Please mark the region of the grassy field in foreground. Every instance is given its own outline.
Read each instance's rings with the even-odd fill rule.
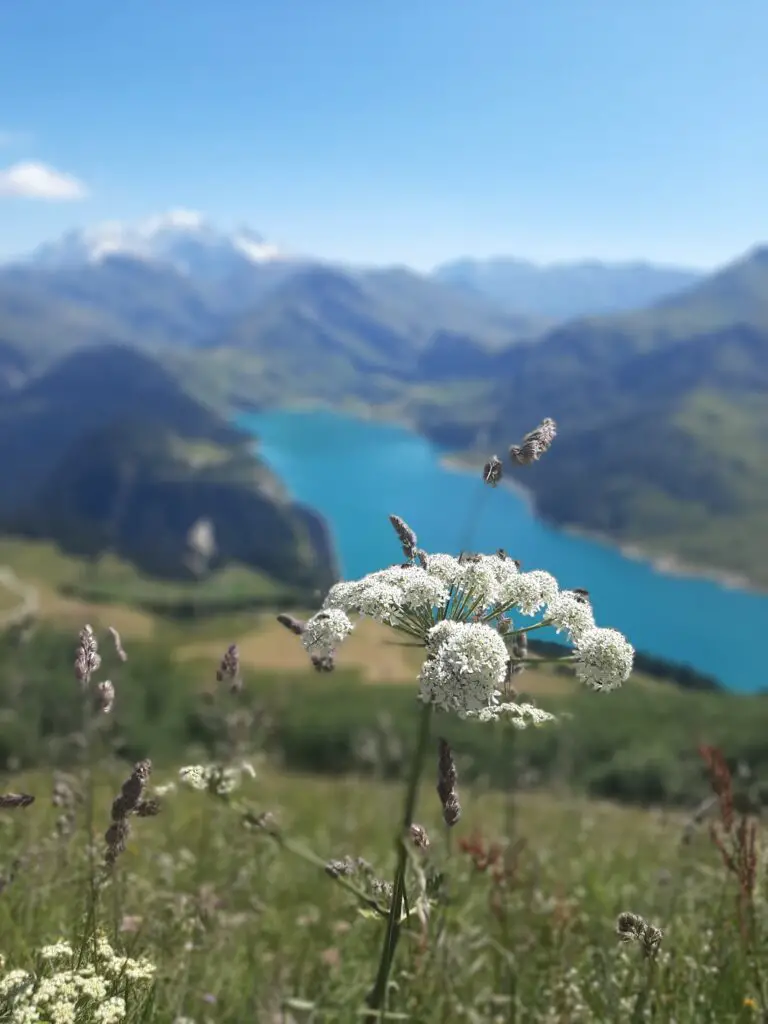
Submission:
[[[393,974],[388,1020],[423,1022],[539,1022],[581,1024],[650,1020],[722,1024],[760,1019],[764,978],[763,878],[751,901],[756,926],[742,937],[738,923],[738,888],[702,829],[687,844],[684,819],[677,816],[531,794],[516,798],[460,789],[463,817],[448,835],[429,772],[415,816],[432,840],[427,851],[413,848],[407,895],[414,912],[404,932]],[[352,778],[329,781],[281,774],[264,765],[228,802],[207,793],[180,791],[163,796],[161,813],[155,818],[134,819],[127,849],[98,893],[96,919],[116,951],[148,958],[157,968],[156,989],[147,1007],[139,984],[128,1019],[170,1024],[189,1022],[288,1024],[356,1021],[372,982],[384,924],[322,870],[327,860],[364,857],[374,878],[392,879],[393,827],[402,794],[389,786]],[[38,801],[26,810],[2,811],[3,861],[16,868],[0,899],[0,935],[7,968],[28,969],[39,946],[65,938],[77,948],[92,896],[83,822],[88,810],[76,807],[74,833],[57,835],[55,823],[68,806],[50,807],[50,778],[40,774],[13,780],[13,788],[37,794]],[[629,910],[664,932],[659,953],[647,959],[639,942],[618,943],[616,917]],[[244,807],[273,814],[282,838],[316,854],[316,865],[241,821]],[[100,771],[93,816],[97,833],[104,832],[121,774]]]
[[[0,634],[0,762],[9,767],[4,792],[34,795],[31,807],[0,806],[0,1019],[16,1024],[146,1024],[329,1024],[361,1021],[382,948],[403,790],[414,743],[418,651],[392,643],[392,633],[365,621],[341,649],[340,670],[329,676],[309,672],[301,643],[263,610],[175,621],[129,603],[146,581],[128,581],[125,566],[104,563],[99,570],[124,601],[89,600],[62,593],[86,568],[43,545],[0,545],[0,561],[38,594],[43,622],[29,640]],[[412,821],[425,829],[431,843],[408,844],[407,918],[391,972],[386,1019],[429,1024],[605,1024],[635,1022],[724,1024],[768,1019],[766,860],[762,831],[768,705],[762,698],[689,691],[638,674],[608,699],[581,690],[572,677],[543,664],[524,672],[519,685],[560,717],[556,726],[517,733],[436,716],[433,730],[452,744],[459,773],[460,821],[447,829],[436,792],[436,741],[431,744]],[[17,993],[51,991],[36,951],[59,940],[72,944],[61,965],[76,971],[93,962],[111,999],[127,1001],[119,1016],[87,1002],[97,981],[81,974],[82,1001],[22,1015]],[[116,708],[91,726],[71,667],[77,631],[87,620],[97,629],[106,675],[116,683]],[[178,782],[178,767],[192,761],[234,765],[255,756],[257,773],[231,793],[190,792]],[[698,744],[720,744],[740,773],[732,782],[724,761],[717,779],[720,805],[697,804],[709,790]],[[213,682],[223,651],[234,640],[240,648],[244,689],[230,697]],[[117,806],[136,808],[124,818],[110,806],[136,759],[150,756],[156,767],[143,794],[129,786]],[[635,921],[641,939],[620,943],[616,922],[623,913],[637,914],[664,937]],[[147,959],[157,970],[106,959],[96,938],[100,930],[118,955]],[[131,825],[111,831],[116,866],[103,870],[109,815]],[[664,803],[679,810],[651,810],[586,799],[586,792],[641,804]],[[10,774],[14,765],[63,764],[69,773]],[[121,664],[105,631],[117,625],[130,657]],[[332,878],[326,868],[332,859],[354,874]],[[40,977],[23,981],[17,970],[36,970]],[[70,975],[56,983],[72,992]]]

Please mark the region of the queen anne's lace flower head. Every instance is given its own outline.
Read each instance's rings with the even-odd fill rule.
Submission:
[[[308,620],[301,638],[305,648],[310,654],[322,656],[332,653],[339,644],[343,642],[352,630],[353,626],[347,614],[339,608],[330,608],[322,610]]]
[[[42,948],[38,954],[38,973],[14,970],[0,978],[0,1000],[9,1020],[17,1024],[39,1024],[44,1021],[54,1024],[72,1024],[86,1020],[95,1024],[119,1024],[126,1019],[126,987],[149,981],[154,977],[155,967],[146,960],[117,956],[103,935],[96,938],[95,948],[89,944],[85,961],[76,957],[68,943],[62,942]]]
[[[227,765],[193,765],[182,767],[178,773],[180,782],[191,789],[203,792],[208,791],[217,796],[225,797],[238,788],[242,783],[244,776],[255,778],[256,774],[254,768],[249,762],[242,761]]]
[[[360,587],[360,581],[353,580],[351,581],[341,581],[333,585],[326,596],[323,605],[323,609],[333,609],[335,608],[347,611],[354,609],[355,597]]]
[[[587,630],[580,635],[577,643],[575,669],[579,679],[596,689],[607,691],[618,687],[629,678],[633,665],[634,650],[622,634],[613,629],[596,627]]]
[[[559,592],[557,580],[549,573],[539,570],[519,573],[514,581],[510,581],[510,598],[522,614],[528,616],[533,616],[545,605],[553,603]]]
[[[590,604],[582,600],[572,592],[563,591],[547,606],[546,617],[558,633],[566,631],[575,642],[587,630],[595,627],[594,615]]]
[[[633,650],[626,640],[613,630],[596,629],[590,602],[571,591],[560,591],[556,578],[543,570],[521,572],[518,563],[501,548],[494,555],[466,554],[458,558],[447,554],[428,554],[417,548],[414,532],[395,516],[391,518],[409,563],[391,566],[356,580],[338,582],[327,594],[322,609],[297,631],[315,666],[332,658],[336,648],[354,628],[349,616],[362,615],[402,631],[424,645],[426,657],[419,676],[420,698],[437,708],[480,720],[506,719],[519,728],[551,721],[553,716],[531,704],[499,703],[502,689],[511,671],[521,671],[527,661],[527,631],[547,624],[566,634],[577,648],[571,658],[580,679],[603,691],[619,685],[631,672]],[[543,611],[541,622],[515,630],[517,615],[532,616]],[[204,769],[186,779],[190,785],[210,786]],[[552,442],[546,428],[543,444]]]
[[[499,568],[502,564],[500,559],[496,556],[480,555],[471,560],[464,563],[464,571],[460,584],[462,590],[470,601],[471,605],[483,610],[490,608],[498,603],[500,590],[499,583]]]
[[[446,619],[439,622],[429,630],[426,640],[427,650],[432,654],[436,654],[440,648],[455,632],[456,626],[460,624],[454,620]]]
[[[384,570],[388,580],[401,589],[403,605],[413,608],[440,608],[444,607],[449,597],[449,589],[444,582],[431,575],[422,567],[413,565],[405,567],[394,567],[389,570]]]
[[[477,712],[470,713],[467,717],[473,718],[480,722],[487,722],[499,720],[506,721],[518,728],[523,729],[529,726],[538,726],[547,722],[555,721],[555,716],[533,705],[526,703],[521,704],[510,702],[506,702],[485,708]]]
[[[466,566],[453,556],[446,554],[437,553],[428,555],[426,570],[428,574],[440,580],[449,587],[457,585],[463,576]]]
[[[495,630],[486,624],[453,622],[450,629],[440,624],[442,640],[438,643],[437,653],[425,662],[420,676],[421,699],[443,709],[457,712],[460,716],[487,707],[494,702],[505,677],[508,654],[504,641]]]

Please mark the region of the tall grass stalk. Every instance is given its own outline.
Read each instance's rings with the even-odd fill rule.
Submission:
[[[418,736],[407,784],[400,830],[396,839],[396,867],[394,876],[392,900],[374,986],[368,1000],[369,1009],[380,1012],[386,1004],[387,987],[402,926],[403,906],[406,894],[405,882],[408,859],[406,838],[414,818],[419,786],[429,745],[432,705],[424,704],[420,711]],[[372,1014],[366,1019],[375,1020],[377,1014]]]

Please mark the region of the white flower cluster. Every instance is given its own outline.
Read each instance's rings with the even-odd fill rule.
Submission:
[[[431,654],[422,667],[419,679],[421,699],[443,710],[455,712],[462,716],[488,708],[496,699],[506,674],[506,667],[509,655],[503,639],[493,627],[480,623],[468,623],[452,620],[444,620],[429,631],[427,642]]]
[[[179,771],[179,779],[182,784],[197,791],[208,791],[217,796],[227,796],[239,787],[242,783],[244,775],[254,779],[256,775],[255,768],[248,762],[245,761],[229,765],[210,764],[206,765],[193,765],[182,767]]]
[[[118,956],[104,937],[98,937],[94,956],[89,950],[89,958],[78,964],[78,959],[69,943],[61,942],[42,948],[38,954],[39,968],[36,973],[20,970],[9,971],[0,980],[0,1016],[14,1024],[80,1024],[119,1024],[126,1019],[126,1002],[124,996],[114,994],[118,990],[124,992],[126,982],[138,983],[152,981],[156,969],[149,961]]]
[[[310,655],[325,656],[333,653],[335,649],[349,634],[352,630],[353,626],[346,613],[338,608],[329,608],[319,612],[309,619],[302,634],[302,643]]]
[[[576,673],[579,679],[598,690],[609,691],[616,688],[629,677],[632,670],[634,650],[621,633],[612,629],[595,627],[587,630],[580,634],[576,642]]]
[[[564,591],[559,593],[548,603],[546,617],[558,633],[566,631],[575,642],[585,632],[595,627],[594,615],[590,604],[586,601],[582,600],[571,591]]]
[[[515,634],[514,615],[529,617],[542,613],[541,621],[528,629],[547,624],[567,635],[575,648],[573,661],[579,679],[598,689],[607,690],[621,685],[631,673],[634,650],[617,631],[597,628],[589,600],[575,591],[561,591],[555,578],[545,571],[520,572],[517,563],[500,551],[494,555],[473,555],[459,559],[447,554],[421,555],[422,564],[395,566],[370,574],[358,580],[340,582],[330,589],[321,611],[308,621],[301,640],[312,655],[331,654],[353,629],[351,614],[366,616],[413,635],[425,643],[428,655],[419,677],[421,699],[440,708],[483,720],[506,717],[520,727],[550,720],[551,716],[528,704],[498,704],[510,657],[507,643]]]
[[[443,580],[430,574],[418,565],[392,567],[372,573],[359,580],[341,582],[331,588],[324,603],[325,612],[338,611],[356,613],[390,625],[396,625],[399,617],[414,609],[444,607],[449,598],[449,588]]]
[[[517,728],[522,729],[526,728],[530,725],[537,726],[556,720],[554,715],[528,703],[521,704],[510,702],[506,702],[488,707],[476,712],[470,712],[467,716],[482,722],[501,720],[509,723]]]

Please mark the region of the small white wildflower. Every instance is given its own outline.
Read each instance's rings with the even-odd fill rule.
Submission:
[[[74,954],[71,945],[65,941],[60,941],[54,944],[45,946],[41,948],[38,954],[41,960],[50,961],[67,958],[71,959]]]
[[[445,619],[437,623],[428,631],[426,639],[427,647],[430,653],[435,654],[440,648],[456,631],[462,624],[459,620]]]
[[[154,793],[159,797],[165,797],[175,792],[177,788],[175,782],[167,782],[169,783],[154,785]]]
[[[208,784],[206,770],[204,766],[196,765],[182,767],[179,771],[179,779],[182,784],[188,786],[193,789],[202,791],[206,789]]]
[[[381,578],[376,574],[372,574],[360,581],[356,592],[354,608],[358,613],[381,623],[390,625],[394,623],[402,607],[404,596],[402,589],[396,585]]]
[[[33,977],[29,972],[18,969],[9,971],[0,981],[0,998],[9,999],[15,998],[33,985],[34,981]]]
[[[565,631],[576,641],[587,630],[595,627],[594,614],[590,604],[581,600],[571,592],[563,591],[548,606],[546,612],[546,618],[550,620],[557,633]]]
[[[42,1019],[38,1009],[35,1005],[26,1002],[14,1004],[12,1015],[10,1018],[11,1024],[41,1024]]]
[[[587,630],[579,636],[576,648],[576,662],[575,667],[578,678],[594,688],[607,691],[616,688],[629,678],[633,665],[634,649],[622,634],[613,629],[595,627]]]
[[[308,653],[321,656],[331,653],[349,634],[353,630],[353,625],[345,612],[338,608],[328,608],[320,611],[309,619],[301,638],[304,646]]]
[[[340,609],[348,612],[356,609],[355,606],[355,598],[359,590],[359,581],[355,580],[353,581],[341,581],[332,586],[325,598],[323,605],[323,609]]]
[[[535,570],[530,572],[518,573],[510,588],[511,592],[510,597],[522,614],[528,616],[533,616],[545,605],[552,605],[559,592],[559,587],[556,579],[549,573],[539,570]]]
[[[504,608],[508,607],[514,603],[518,590],[518,580],[520,573],[516,562],[512,559],[507,557],[503,558],[496,554],[491,560],[491,567],[497,582],[496,602],[499,607]]]
[[[52,1006],[49,1011],[50,1017],[50,1024],[77,1024],[76,1004],[74,1002],[60,1001]]]
[[[137,960],[126,958],[122,962],[120,971],[117,972],[111,967],[111,973],[117,973],[122,977],[130,981],[135,981],[150,980],[154,978],[156,971],[155,965],[143,958]]]
[[[462,563],[464,570],[461,580],[461,589],[466,596],[468,607],[482,610],[498,604],[500,588],[498,574],[501,561],[497,556],[481,555],[477,560],[469,561]]]
[[[449,590],[444,582],[433,576],[420,566],[412,565],[407,567],[394,567],[389,570],[385,570],[386,575],[385,579],[401,589],[403,594],[403,604],[410,608],[423,608],[444,607],[448,600]]]
[[[426,570],[429,575],[439,580],[449,588],[458,585],[463,577],[466,566],[453,556],[446,554],[436,553],[427,556]]]
[[[107,987],[105,983],[101,978],[94,976],[85,976],[81,970],[76,979],[76,983],[80,990],[82,996],[96,1002],[102,1002],[107,996]]]
[[[506,645],[497,632],[485,624],[456,622],[452,630],[446,631],[445,639],[439,646],[436,655],[425,662],[420,675],[421,699],[432,703],[444,710],[452,710],[462,716],[471,711],[476,711],[494,702],[498,693],[498,688],[505,678],[508,655]]]
[[[113,996],[96,1008],[93,1015],[94,1024],[118,1024],[125,1019],[126,1013],[126,1004],[124,999],[119,996]]]
[[[99,960],[109,962],[114,960],[116,954],[107,939],[103,934],[99,934],[96,941],[96,955]],[[180,776],[184,771],[189,771],[193,772],[198,771],[204,771],[198,766],[192,766],[190,769],[180,769]]]
[[[470,714],[466,716],[483,723],[500,720],[504,720],[518,728],[523,729],[530,725],[537,726],[555,720],[555,716],[531,704],[521,704],[506,702],[497,705],[491,706]]]

